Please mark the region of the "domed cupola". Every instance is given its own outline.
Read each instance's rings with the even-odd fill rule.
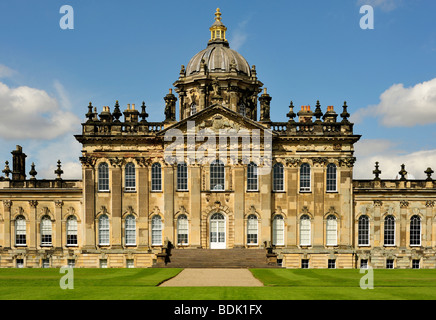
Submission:
[[[257,96],[261,91],[262,82],[258,81],[255,66],[250,66],[243,56],[230,48],[226,35],[227,27],[222,23],[220,8],[215,11],[215,20],[210,29],[210,38],[206,48],[193,56],[189,61],[186,67],[182,65],[179,79],[174,84],[176,91],[179,95],[180,109],[179,107],[180,121],[188,117],[211,105],[218,103],[253,120],[257,119]]]

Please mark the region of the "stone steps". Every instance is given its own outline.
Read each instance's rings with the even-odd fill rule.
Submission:
[[[171,255],[167,264],[161,263],[156,263],[153,267],[185,268],[267,268],[276,267],[278,266],[268,264],[267,260],[266,249],[248,249],[242,248],[240,249],[175,249],[171,250]]]

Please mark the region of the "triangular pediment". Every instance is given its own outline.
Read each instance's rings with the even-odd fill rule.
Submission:
[[[202,110],[199,112],[160,131],[158,135],[165,135],[166,132],[171,129],[176,129],[185,134],[188,130],[188,126],[191,131],[194,127],[196,134],[202,130],[211,130],[216,133],[218,133],[222,130],[234,131],[235,133],[242,132],[251,133],[253,129],[257,129],[261,135],[265,131],[269,131],[272,135],[276,135],[275,133],[265,126],[259,123],[241,115],[219,104],[215,104]]]

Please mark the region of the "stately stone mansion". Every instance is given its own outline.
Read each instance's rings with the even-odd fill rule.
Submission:
[[[217,266],[227,253],[244,260],[250,252],[260,253],[265,263],[290,268],[357,268],[369,266],[376,268],[436,268],[436,262],[436,185],[430,168],[423,168],[428,178],[424,180],[409,180],[404,165],[399,166],[398,179],[382,180],[379,164],[375,164],[374,179],[353,180],[354,146],[361,136],[354,133],[346,103],[339,107],[321,105],[294,107],[293,103],[282,109],[287,121],[275,122],[270,119],[270,96],[257,76],[256,68],[230,47],[226,37],[226,28],[217,9],[206,48],[192,57],[186,66],[182,66],[177,80],[164,98],[164,121],[149,123],[145,103],[138,107],[127,104],[122,110],[118,100],[112,109],[104,105],[100,113],[90,102],[81,133],[75,136],[82,145],[82,180],[64,180],[60,160],[53,180],[37,179],[35,164],[26,175],[26,155],[19,145],[12,152],[12,163],[6,162],[0,182],[0,267],[151,267],[163,261],[169,266],[175,265],[181,252],[190,253],[195,261],[212,252],[221,252],[221,258],[209,259],[208,263]]]

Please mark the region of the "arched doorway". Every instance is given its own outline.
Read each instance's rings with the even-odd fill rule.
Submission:
[[[225,249],[226,247],[226,223],[224,215],[220,213],[214,213],[210,218],[210,248],[213,249]]]

